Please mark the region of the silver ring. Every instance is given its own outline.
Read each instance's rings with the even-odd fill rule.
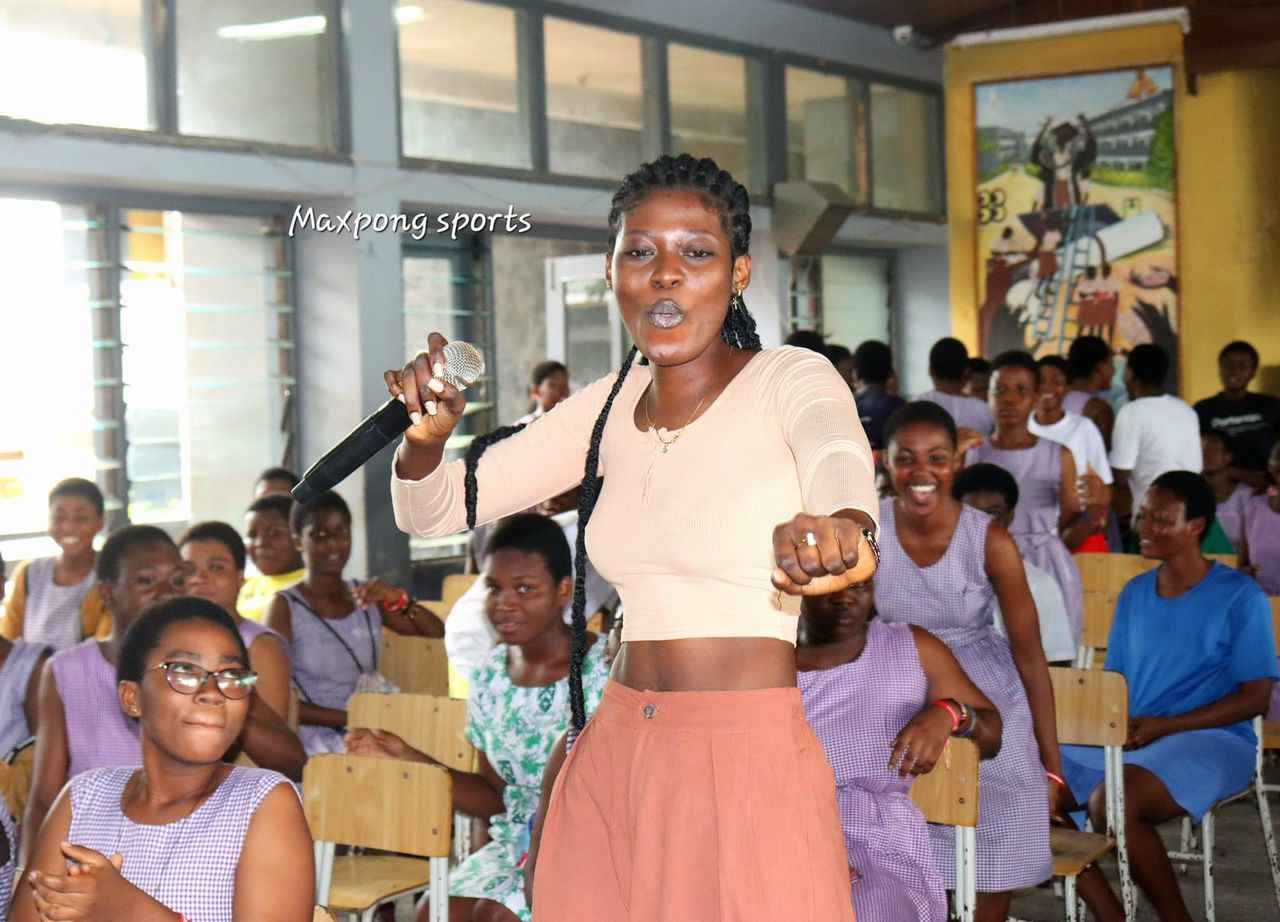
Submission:
[[[811,531],[805,533],[804,538],[804,542],[807,546],[814,547],[818,546],[818,540],[816,534]]]

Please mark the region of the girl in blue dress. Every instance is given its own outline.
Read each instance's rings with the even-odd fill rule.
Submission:
[[[1131,580],[1119,595],[1104,668],[1122,673],[1128,681],[1130,722],[1124,757],[1125,822],[1132,874],[1162,922],[1192,922],[1170,860],[1156,829],[1160,824],[1187,814],[1197,823],[1215,802],[1244,790],[1252,779],[1256,741],[1250,720],[1267,709],[1273,681],[1278,677],[1268,598],[1251,577],[1202,557],[1199,541],[1214,521],[1216,503],[1212,488],[1200,474],[1176,470],[1159,476],[1145,495],[1136,524],[1142,555],[1162,562],[1159,567]],[[1075,797],[1088,806],[1095,828],[1105,828],[1102,749],[1067,745],[1063,750],[1064,773]]]

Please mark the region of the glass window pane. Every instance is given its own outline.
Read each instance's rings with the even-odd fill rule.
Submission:
[[[787,175],[789,179],[830,182],[842,188],[859,204],[867,203],[867,151],[863,85],[860,81],[797,67],[788,67],[785,74],[787,121]]]
[[[872,161],[874,189],[873,199],[874,207],[939,215],[943,210],[941,198],[942,151],[939,135],[939,100],[937,96],[885,85],[871,84],[871,101]]]
[[[338,26],[332,21],[330,0],[237,0],[177,0],[178,125],[180,133],[330,149],[336,148],[337,97],[333,34]]]
[[[668,48],[668,75],[671,117],[672,151],[712,157],[737,180],[751,188],[748,172],[747,87],[746,61],[741,57],[672,43]]]
[[[872,339],[888,342],[890,337],[890,307],[889,257],[877,255],[824,254],[821,259],[823,332],[828,342],[843,345],[852,350],[865,340]]]
[[[0,4],[0,115],[51,123],[75,123],[134,129],[153,129],[149,92],[143,0],[6,0]]]
[[[280,234],[264,226],[262,219],[130,210],[123,226],[122,329],[130,519],[135,522],[180,522],[213,518],[239,524],[257,472],[280,461],[285,438],[281,427],[286,390],[292,386],[289,326],[289,277]]]
[[[400,58],[401,126],[403,153],[407,156],[524,168],[531,166],[526,126],[520,110],[516,17],[514,9],[463,0],[400,0],[397,12]]]
[[[47,525],[47,493],[58,480],[73,476],[94,479],[96,466],[93,439],[94,373],[86,218],[82,209],[66,207],[51,201],[0,199],[0,303],[8,336],[0,337],[0,394],[5,395],[0,412],[5,424],[0,427],[0,536],[46,532]],[[5,547],[4,556],[9,560],[54,552],[54,544],[41,541],[31,548]],[[32,399],[32,382],[48,379],[51,360],[57,363],[58,386],[40,389],[39,399]]]
[[[549,17],[544,22],[547,109],[550,169],[556,173],[617,179],[639,166],[643,144],[644,119],[641,44],[639,37]]]

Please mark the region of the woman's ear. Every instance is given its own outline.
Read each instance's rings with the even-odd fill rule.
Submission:
[[[574,593],[574,580],[572,576],[567,576],[557,584],[557,597],[561,604],[562,608],[568,605],[572,601]],[[591,612],[586,614],[590,616]]]
[[[744,254],[737,257],[734,261],[732,274],[734,292],[740,292],[747,288],[750,284],[752,268],[752,261],[749,254]]]
[[[133,718],[140,718],[141,714],[140,688],[138,683],[126,680],[118,683],[118,697],[121,708],[126,715]]]

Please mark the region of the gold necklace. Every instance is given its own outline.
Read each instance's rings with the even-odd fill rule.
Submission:
[[[661,454],[665,455],[678,440],[691,423],[707,399],[705,394],[699,402],[682,427],[676,431],[674,436],[669,440],[663,439],[651,416],[649,406],[650,392],[646,392],[644,403],[644,410],[647,423],[657,439]],[[641,502],[646,502],[652,474],[659,453],[655,452],[643,477],[642,481]]]

